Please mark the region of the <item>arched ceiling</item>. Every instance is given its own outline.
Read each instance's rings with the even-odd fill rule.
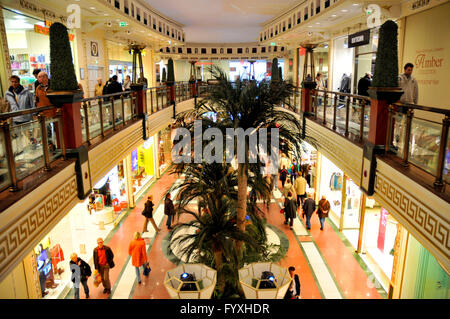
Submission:
[[[259,34],[261,30],[261,24],[284,12],[299,2],[299,0],[190,0],[145,0],[149,5],[168,17],[180,23],[184,24],[185,38],[186,42],[203,43],[227,43],[250,42],[257,42]]]

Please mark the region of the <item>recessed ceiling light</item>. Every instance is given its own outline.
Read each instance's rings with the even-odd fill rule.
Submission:
[[[93,7],[90,7],[90,9],[95,10],[97,8]]]
[[[348,10],[344,9],[342,10],[340,11],[342,12],[348,12]]]
[[[307,26],[310,28],[312,28],[312,26]]]
[[[104,13],[104,16],[108,16],[110,14]]]
[[[336,17],[338,15],[334,14],[333,13],[332,17]]]
[[[353,6],[357,6],[361,4],[355,3],[354,2]]]
[[[318,22],[315,23],[318,25],[320,25],[320,23]]]

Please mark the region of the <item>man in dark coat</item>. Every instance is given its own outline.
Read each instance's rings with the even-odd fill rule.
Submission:
[[[102,238],[97,239],[98,246],[94,249],[93,256],[95,269],[98,270],[102,280],[102,284],[104,288],[103,293],[111,293],[111,284],[109,278],[109,269],[114,268],[114,260],[113,262],[114,255],[112,251],[109,247],[105,245]]]
[[[87,284],[88,277],[90,277],[92,272],[90,266],[85,261],[78,257],[76,253],[72,253],[71,255],[70,268],[72,272],[72,281],[74,284],[74,298],[79,300],[79,282],[83,285],[84,290],[87,300],[89,297],[89,288]]]
[[[166,224],[169,230],[171,230],[172,229],[171,224],[175,214],[175,209],[172,201],[170,192],[168,193],[167,193],[164,204],[164,214],[168,216]]]
[[[364,77],[361,78],[358,82],[358,95],[367,96],[369,96],[368,92],[368,88],[372,85],[371,73],[366,73]]]
[[[316,209],[316,205],[311,193],[309,193],[308,196],[303,205],[303,216],[307,215],[306,216],[306,225],[308,230],[310,230],[311,226],[310,221],[311,217],[315,211]]]
[[[149,220],[151,222],[156,232],[159,232],[160,230],[157,226],[153,218],[153,209],[154,205],[152,201],[154,196],[150,195],[149,194],[147,202],[145,203],[145,207],[143,213],[142,211],[142,215],[145,217],[145,221],[142,233],[147,232],[147,228],[148,222]]]
[[[294,273],[295,271],[295,267],[291,266],[288,268],[291,278],[293,278],[293,279],[290,286],[286,292],[284,299],[298,299],[300,298],[300,294],[301,286],[298,275]]]
[[[291,192],[288,192],[287,197],[284,202],[285,218],[285,224],[289,224],[291,231],[293,228],[293,221],[296,216],[297,212],[297,205],[296,200],[294,200]]]
[[[117,75],[115,75],[111,78],[111,82],[108,85],[106,89],[107,92],[105,93],[110,94],[116,93],[123,92],[123,90],[122,85],[116,80],[118,79]],[[116,99],[120,98],[119,94],[118,96],[115,96],[114,99]]]

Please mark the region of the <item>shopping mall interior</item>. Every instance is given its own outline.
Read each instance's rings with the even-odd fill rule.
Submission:
[[[276,0],[153,1],[149,0],[0,0],[0,299],[387,299],[450,299],[450,108],[446,96],[450,83],[450,9],[449,0]]]

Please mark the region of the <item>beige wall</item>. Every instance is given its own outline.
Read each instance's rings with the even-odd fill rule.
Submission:
[[[14,269],[4,280],[0,282],[0,299],[29,299],[25,273],[23,263],[19,263]]]
[[[406,17],[403,57],[402,67],[405,63],[410,62],[415,65],[413,76],[418,80],[419,90],[419,99],[418,104],[428,106],[443,108],[449,108],[448,97],[448,90],[450,86],[450,38],[447,31],[450,30],[450,2],[419,13]],[[431,65],[427,65],[430,60],[438,61]],[[403,67],[398,71],[403,72]]]

